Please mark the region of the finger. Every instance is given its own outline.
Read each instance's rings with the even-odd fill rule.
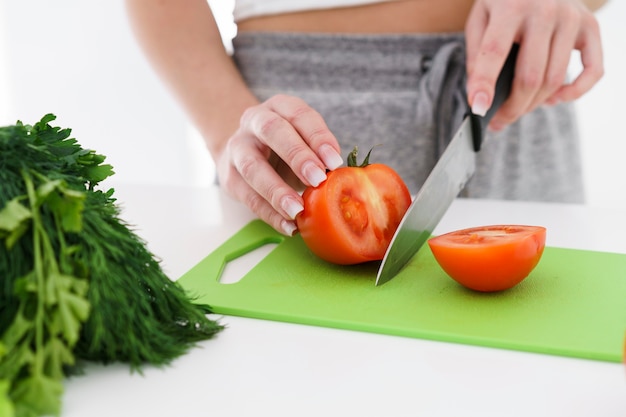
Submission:
[[[544,78],[548,64],[550,51],[550,45],[555,26],[555,17],[549,13],[536,14],[529,18],[521,29],[520,49],[519,49],[512,89],[509,97],[492,119],[493,126],[511,124],[530,109],[536,97],[540,94],[544,84]]]
[[[291,167],[293,171],[304,184],[312,186],[317,186],[326,179],[325,164],[313,151],[303,139],[294,127],[283,117],[265,105],[259,105],[245,111],[241,123],[245,134],[256,139],[273,151]],[[241,157],[252,158],[252,155],[240,155]]]
[[[570,60],[571,54],[574,49],[577,33],[579,29],[579,17],[576,15],[572,15],[560,20],[557,24],[550,48],[550,57],[541,91],[536,95],[533,101],[527,110],[530,111],[541,105],[548,103],[549,99],[565,84]]]
[[[516,37],[521,23],[519,16],[506,11],[499,11],[490,14],[485,31],[478,50],[475,56],[472,71],[468,76],[467,86],[468,98],[473,112],[480,115],[484,115],[492,104],[496,81]]]
[[[466,22],[465,28],[466,50],[466,70],[468,75],[472,74],[475,64],[481,42],[484,36],[485,29],[488,21],[488,13],[482,2],[476,2],[472,8]]]
[[[271,226],[277,231],[287,236],[292,236],[297,229],[295,221],[291,219],[287,219],[277,212],[273,208],[262,196],[255,192],[256,191],[242,180],[241,185],[236,186],[236,198],[241,201],[254,213],[262,220]]]
[[[293,219],[303,209],[301,196],[291,188],[268,161],[267,156],[253,144],[255,143],[255,138],[245,138],[239,141],[240,146],[234,145],[231,152],[232,164],[247,184],[258,194],[268,201],[273,208],[280,213],[283,217]]]
[[[586,16],[583,28],[580,33],[576,41],[574,49],[579,50],[583,67],[583,70],[571,84],[562,86],[554,95],[555,101],[569,101],[577,99],[590,90],[602,77],[604,73],[603,53],[599,28],[597,22],[593,16]]]
[[[226,175],[220,175],[220,179],[224,184],[224,188],[238,200],[244,203],[251,211],[278,231],[287,235],[293,235],[296,226],[293,220],[302,209],[301,197],[282,180],[270,166],[263,152],[254,146],[250,147],[245,146],[245,142],[250,141],[233,138],[229,143],[229,157]]]
[[[343,161],[340,154],[340,148],[337,140],[328,127],[322,116],[305,102],[297,97],[278,95],[267,101],[269,108],[279,114],[293,126],[305,142],[316,154],[323,162],[327,168],[332,170],[342,165]],[[290,165],[288,150],[281,152],[280,148],[276,149],[277,152]]]

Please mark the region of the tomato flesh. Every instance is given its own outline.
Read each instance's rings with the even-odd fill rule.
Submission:
[[[429,239],[428,243],[435,258],[444,271],[453,279],[466,287],[477,291],[488,292],[499,291],[511,288],[525,279],[536,266],[542,256],[545,245],[546,229],[540,226],[510,225],[494,225],[460,230],[445,234]]]
[[[299,232],[309,249],[319,257],[331,263],[347,265],[382,259],[387,248],[403,216],[411,202],[410,193],[405,183],[394,170],[383,164],[371,164],[364,167],[342,167],[328,173],[326,181],[316,187],[309,187],[303,192],[304,209],[296,218]]]

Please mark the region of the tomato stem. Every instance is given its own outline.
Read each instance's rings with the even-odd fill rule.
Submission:
[[[370,149],[365,158],[363,162],[359,165],[357,159],[358,150],[358,146],[355,146],[351,152],[349,154],[347,159],[347,163],[348,167],[365,167],[369,165],[369,159],[373,148]]]

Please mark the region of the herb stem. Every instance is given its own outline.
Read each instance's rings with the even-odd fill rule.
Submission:
[[[35,319],[35,353],[34,372],[37,376],[43,374],[44,359],[42,354],[43,350],[44,322],[44,301],[45,291],[41,241],[41,219],[38,208],[35,190],[31,177],[26,171],[22,171],[22,176],[25,182],[27,193],[32,214],[33,228],[34,264],[35,276],[37,280],[37,305]]]

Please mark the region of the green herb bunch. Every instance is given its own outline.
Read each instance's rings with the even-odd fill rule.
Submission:
[[[70,135],[70,130],[49,126],[56,116],[49,114],[32,126],[21,124],[0,128],[0,416],[33,417],[60,414],[64,377],[79,370],[81,359],[103,363],[120,361],[129,363],[132,370],[141,370],[142,364],[165,365],[184,353],[196,343],[210,338],[223,328],[207,317],[209,306],[195,304],[179,286],[165,275],[156,257],[148,251],[146,245],[121,218],[112,189],[106,191],[96,190],[98,183],[113,174],[112,166],[103,163],[106,157],[82,148]]]

